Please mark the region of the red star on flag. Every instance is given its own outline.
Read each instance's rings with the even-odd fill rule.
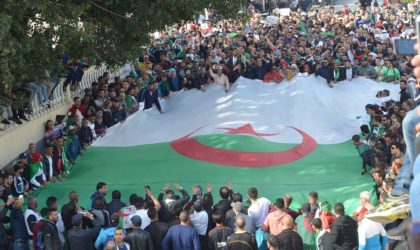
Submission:
[[[219,129],[223,129],[228,131],[227,134],[242,134],[249,135],[261,138],[261,139],[265,139],[263,137],[269,136],[273,136],[278,134],[279,133],[273,134],[269,134],[256,132],[252,126],[252,125],[248,123],[237,128],[219,127]]]

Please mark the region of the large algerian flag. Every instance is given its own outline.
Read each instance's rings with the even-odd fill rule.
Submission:
[[[375,95],[379,90],[390,89],[393,98],[398,99],[398,86],[384,83],[378,83],[362,78],[341,82],[329,88],[323,79],[318,77],[297,77],[291,81],[278,84],[264,84],[258,81],[240,78],[228,93],[216,86],[211,86],[204,93],[198,90],[180,91],[161,103],[165,114],[160,114],[155,108],[145,111],[140,111],[130,117],[122,124],[118,124],[108,130],[105,136],[97,140],[94,144],[78,162],[68,181],[54,187],[54,192],[63,192],[71,188],[82,190],[79,195],[87,200],[98,180],[107,181],[110,190],[117,189],[123,192],[125,201],[132,192],[144,195],[144,184],[149,184],[155,192],[168,182],[179,183],[189,190],[192,185],[210,183],[217,187],[232,182],[234,189],[246,195],[247,187],[256,186],[261,195],[274,199],[288,193],[293,195],[297,205],[306,200],[309,191],[318,191],[321,201],[327,200],[331,203],[342,201],[357,206],[358,192],[372,189],[373,184],[370,177],[360,175],[361,161],[350,139],[353,134],[359,133],[359,127],[366,119],[364,108],[365,104],[377,102]],[[53,193],[47,189],[46,194]],[[214,196],[218,198],[217,191]]]

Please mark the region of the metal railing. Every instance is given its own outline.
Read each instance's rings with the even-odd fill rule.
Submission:
[[[72,97],[77,96],[84,96],[84,89],[91,87],[92,82],[97,81],[99,77],[103,75],[105,71],[109,73],[112,80],[117,76],[124,78],[130,73],[127,69],[127,67],[123,67],[117,70],[107,69],[104,65],[98,68],[88,69],[85,73],[76,91],[63,91],[63,85],[64,79],[60,79],[60,82],[56,84],[53,88],[52,93],[53,98],[50,100],[49,105],[39,103],[38,98],[34,98],[34,100],[29,104],[33,112],[27,117],[29,121],[23,123],[27,123],[36,118],[42,116],[63,106],[72,103]],[[0,136],[1,136],[11,131],[21,125],[13,122],[9,125],[3,125],[3,127],[0,126]]]

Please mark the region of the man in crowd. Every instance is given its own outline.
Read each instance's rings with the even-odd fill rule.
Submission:
[[[167,232],[169,227],[167,223],[158,220],[158,212],[155,207],[152,207],[148,209],[147,214],[151,221],[151,223],[144,229],[150,234],[153,244],[155,250],[161,250],[163,249],[162,244],[162,242]]]
[[[129,245],[131,249],[136,250],[134,249],[143,250],[154,250],[153,246],[152,239],[149,233],[148,232],[141,229],[142,220],[140,216],[136,215],[135,215],[130,218],[132,225],[132,230],[126,235],[125,240]]]
[[[84,214],[79,213],[73,216],[71,221],[73,228],[69,230],[67,236],[70,250],[89,249],[91,246],[93,241],[95,241],[98,234],[101,228],[100,222],[94,218],[93,214],[87,212]],[[93,222],[93,228],[83,228],[83,221],[85,217]]]
[[[186,211],[182,211],[179,217],[180,223],[179,225],[175,225],[169,228],[168,232],[163,240],[163,249],[166,250],[172,249],[170,247],[171,245],[173,249],[200,250],[200,242],[198,234],[196,229],[188,225],[189,221],[189,215]]]
[[[358,244],[357,237],[357,222],[347,215],[345,215],[344,207],[342,203],[336,203],[334,206],[334,212],[337,218],[332,225],[331,230],[331,236],[333,244],[335,249],[352,249],[357,248]]]
[[[240,216],[236,218],[236,229],[234,233],[230,235],[227,239],[227,249],[245,249],[254,250],[258,249],[257,244],[255,240],[253,235],[252,235],[246,231],[245,230],[245,225],[246,223],[244,218]]]

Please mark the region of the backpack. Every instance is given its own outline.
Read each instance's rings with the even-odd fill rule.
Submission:
[[[46,221],[43,219],[42,219],[37,223],[36,223],[33,229],[33,244],[34,250],[41,250],[45,249],[45,244],[43,235],[43,231],[46,225]]]

